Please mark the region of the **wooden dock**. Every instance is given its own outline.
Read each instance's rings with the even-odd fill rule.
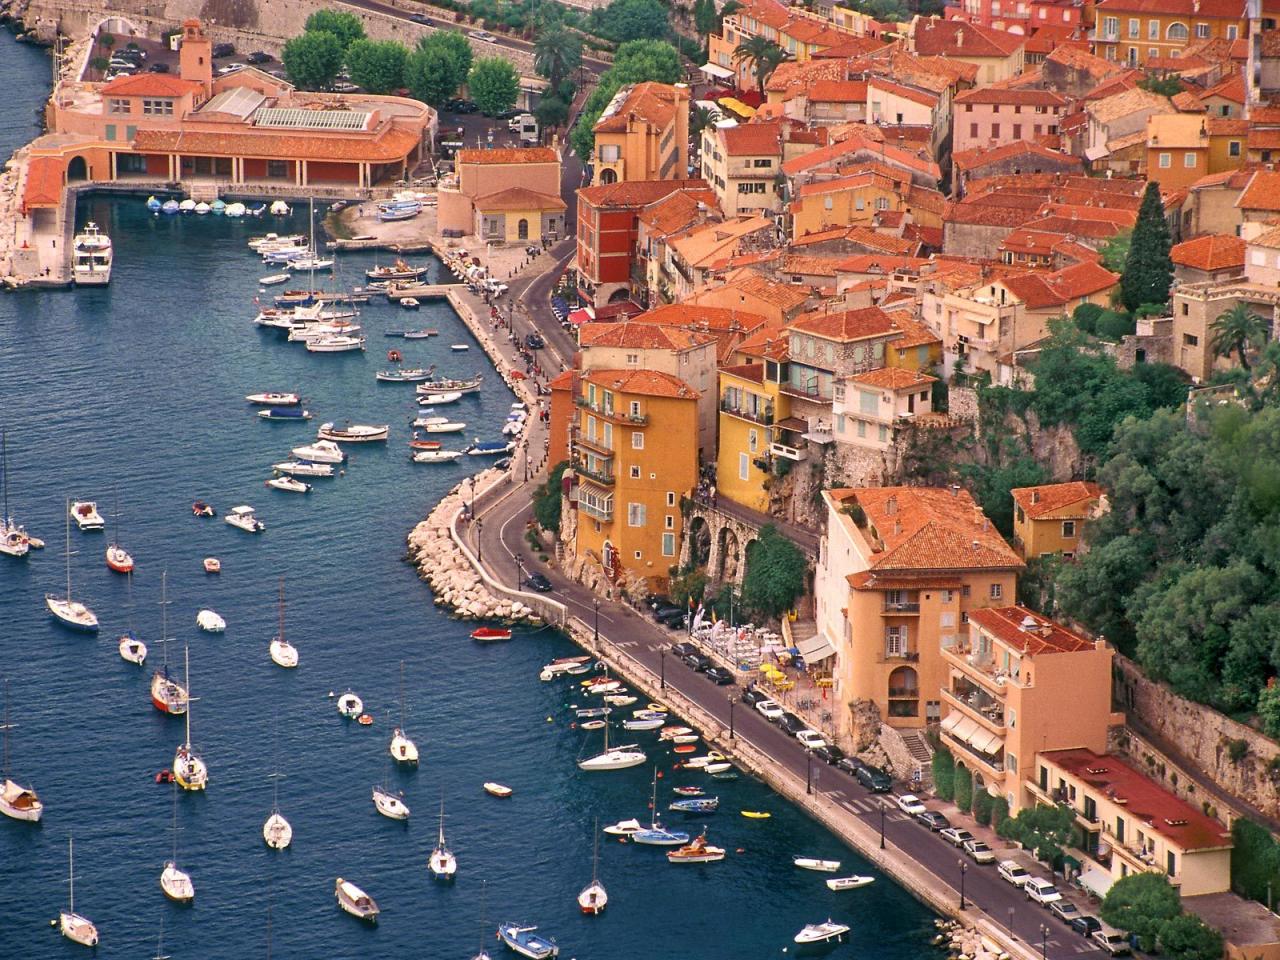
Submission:
[[[387,291],[388,300],[398,301],[405,298],[426,299],[444,299],[448,297],[451,288],[458,286],[458,284],[415,284],[397,287]]]

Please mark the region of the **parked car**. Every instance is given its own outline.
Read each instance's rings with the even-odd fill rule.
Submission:
[[[211,53],[214,58],[223,58],[235,55],[235,48],[233,44],[224,42],[213,45]]]
[[[915,819],[932,831],[939,832],[950,828],[950,822],[948,818],[940,812],[926,810],[915,815]]]
[[[821,747],[815,748],[813,752],[815,756],[832,765],[836,765],[845,758],[845,754],[841,748],[833,744],[828,743]]]
[[[661,624],[669,628],[683,628],[686,624],[686,620],[687,614],[681,608],[669,608],[663,610],[663,612],[655,615],[655,619]]]
[[[159,73],[168,73],[172,70],[170,64],[165,62],[153,62],[148,67],[148,72]]]
[[[1072,920],[1082,916],[1082,913],[1075,904],[1067,900],[1061,898],[1050,903],[1049,908],[1050,912],[1056,916],[1065,923],[1070,924]]]
[[[863,761],[854,756],[844,756],[834,765],[839,769],[851,776],[856,777],[860,770],[867,766]]]
[[[687,642],[679,642],[674,644],[670,648],[670,653],[681,659],[690,654],[696,654],[700,652],[694,644]]]
[[[667,602],[663,602],[652,606],[651,610],[655,620],[659,619],[663,616],[672,612],[683,612],[681,608]]]
[[[525,345],[528,350],[539,350],[544,348],[546,344],[543,338],[539,334],[531,333],[525,337]]]
[[[487,31],[481,30],[470,31],[471,37],[482,42],[491,43],[496,43],[498,38],[493,34]]]
[[[893,798],[895,804],[904,812],[912,816],[925,812],[927,809],[923,803],[916,795],[907,793],[897,796]]]
[[[786,713],[781,706],[771,699],[766,699],[755,703],[755,709],[771,722],[779,722]]]
[[[1015,861],[1011,860],[1001,861],[998,867],[999,876],[1016,887],[1021,887],[1032,877],[1025,869]]]
[[[940,836],[956,847],[962,847],[967,842],[975,839],[969,831],[959,827],[951,827],[940,831]]]
[[[744,703],[754,706],[769,699],[763,691],[753,687],[748,687],[743,693],[741,698]]]
[[[413,22],[424,24],[429,24],[432,22],[430,18],[424,14],[420,13],[414,13],[409,16],[409,19]]]
[[[857,770],[855,776],[859,783],[874,793],[889,793],[892,788],[892,779],[886,772],[874,766],[864,763]]]
[[[793,735],[808,728],[807,723],[789,712],[785,712],[779,721],[779,725],[787,732]]]
[[[255,51],[246,56],[245,61],[250,64],[258,65],[272,62],[274,58],[272,55],[264,51]]]
[[[981,840],[975,839],[964,841],[963,848],[964,852],[978,864],[988,864],[995,862],[995,855],[987,843]]]
[[[529,575],[525,581],[525,585],[533,589],[538,592],[550,592],[553,588],[552,584],[546,576],[538,571]]]
[[[692,653],[681,658],[688,666],[696,672],[702,672],[708,670],[712,665],[711,659],[699,653]]]
[[[1062,896],[1051,881],[1035,877],[1030,877],[1022,885],[1023,892],[1027,899],[1038,903],[1043,906],[1047,906],[1051,903],[1061,900]]]
[[[1091,938],[1096,945],[1112,956],[1129,955],[1132,951],[1131,945],[1127,936],[1120,931],[1103,924],[1098,930],[1094,931]]]
[[[813,750],[819,747],[826,745],[826,740],[819,732],[811,729],[803,729],[795,732],[795,737],[806,749]]]
[[[1081,913],[1068,921],[1068,925],[1076,932],[1087,938],[1092,936],[1094,932],[1100,929],[1102,925],[1100,920],[1096,916]]]
[[[718,685],[734,685],[735,681],[733,673],[726,668],[718,666],[713,666],[705,671],[706,677]]]

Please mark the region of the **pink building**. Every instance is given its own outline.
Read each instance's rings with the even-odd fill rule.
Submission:
[[[984,87],[964,91],[955,97],[953,120],[953,151],[959,152],[979,147],[999,146],[1019,141],[1034,141],[1043,136],[1058,134],[1060,118],[1067,112],[1069,103],[1066,97],[1050,91],[1025,88]]]
[[[1069,27],[1074,31],[1082,27],[1083,0],[962,0],[957,4],[948,6],[945,13],[946,19],[957,19],[1017,34],[1031,36],[1045,26]]]

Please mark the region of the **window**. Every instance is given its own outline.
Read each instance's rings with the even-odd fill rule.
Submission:
[[[1113,16],[1108,16],[1104,18],[1104,35],[1112,39],[1118,38],[1119,33],[1118,18]]]
[[[962,585],[961,592],[962,598],[969,598],[971,593],[971,589],[969,585]]]
[[[1006,753],[1006,762],[1007,768],[1010,773],[1016,774],[1018,769],[1016,756],[1014,754]]]
[[[878,429],[878,440],[883,443],[888,441],[888,428],[884,425],[880,425]]]
[[[142,103],[143,107],[143,114],[149,116],[172,116],[174,112],[174,103],[172,99],[143,99]]]
[[[1076,523],[1072,520],[1067,520],[1062,522],[1062,537],[1065,539],[1073,539],[1076,535]]]
[[[879,406],[879,394],[875,392],[871,392],[863,390],[858,390],[859,398],[859,412],[866,414],[874,415],[878,412]]]
[[[1125,839],[1125,822],[1122,817],[1117,816],[1116,821],[1116,826],[1115,835],[1118,842],[1123,843]]]
[[[632,431],[631,436],[631,448],[639,450],[644,449],[644,434],[640,431]]]
[[[1012,130],[1012,135],[1015,140],[1020,140],[1022,137],[1022,124],[1014,124]]]
[[[866,434],[866,427],[867,425],[865,421],[859,420],[857,423],[857,436],[860,438],[865,438]]]
[[[267,160],[267,176],[270,178],[283,178],[288,176],[288,161],[278,160]]]
[[[998,583],[991,584],[989,593],[990,599],[997,600],[1002,598],[1002,584]]]
[[[131,104],[128,99],[110,98],[108,101],[108,113],[117,115],[122,114],[128,114],[131,112],[130,108]]]
[[[632,465],[629,469],[629,475],[630,479],[637,480],[641,479],[641,468],[637,465]]]
[[[750,429],[748,437],[749,443],[749,451],[753,453],[757,451],[758,445],[758,431],[754,429]]]
[[[609,449],[613,450],[613,439],[612,435],[613,431],[613,426],[609,423],[604,423],[602,426],[602,439],[603,445]]]
[[[670,514],[664,515],[664,527],[669,530],[674,529],[674,515]]]
[[[1238,38],[1238,26],[1234,24],[1227,25],[1227,38],[1233,41]]]
[[[628,365],[639,365],[639,354],[627,354],[625,360]]]
[[[1166,31],[1166,35],[1167,39],[1177,41],[1184,41],[1188,39],[1189,33],[1187,27],[1183,24],[1179,22],[1174,22],[1169,25]]]
[[[752,162],[753,168],[768,169],[772,168],[772,160],[767,158],[763,159],[756,158]]]
[[[940,602],[946,604],[953,602],[955,590],[948,589],[941,591]]]
[[[1171,167],[1171,154],[1167,152],[1162,152],[1159,154],[1158,163],[1159,167],[1163,169],[1167,169]]]
[[[597,421],[595,417],[589,415],[587,418],[586,429],[586,433],[588,441],[594,441],[597,433]]]
[[[828,195],[823,198],[823,204],[825,210],[829,211],[833,210],[833,196]]]
[[[947,612],[940,615],[940,628],[945,629],[953,629],[955,626],[955,616],[954,612]]]
[[[991,126],[991,135],[992,139],[1000,139],[1000,123],[993,123]]]
[[[857,211],[863,211],[865,208],[865,199],[861,196],[857,196],[855,202],[855,207]]]
[[[1184,153],[1184,168],[1192,169],[1197,166],[1197,156],[1194,152],[1188,151]]]
[[[1133,39],[1139,38],[1140,34],[1140,21],[1135,18],[1128,19],[1128,38]]]
[[[1174,852],[1170,850],[1166,852],[1166,873],[1171,877],[1176,876],[1176,857]]]
[[[108,141],[116,141],[116,136],[117,126],[114,124],[106,124],[104,130],[104,138]]]
[[[1258,250],[1250,251],[1251,263],[1256,266],[1265,266],[1265,255],[1264,251]]]
[[[1241,141],[1234,141],[1229,141],[1229,157],[1241,157]]]
[[[601,144],[599,148],[599,159],[603,162],[615,162],[619,159],[620,153],[620,149],[618,145]]]
[[[662,555],[665,557],[675,557],[675,537],[674,533],[664,533],[662,536]]]
[[[645,504],[632,502],[628,504],[628,526],[633,527],[641,527],[645,526],[646,518],[646,508]]]
[[[970,123],[970,130],[969,134],[971,139],[977,139],[979,135],[978,130],[978,123]]]
[[[740,451],[739,456],[739,467],[738,472],[740,480],[745,481],[749,480],[750,462],[749,454]]]
[[[1183,344],[1186,346],[1198,346],[1198,336],[1184,333],[1183,338]]]
[[[1160,25],[1158,20],[1154,19],[1148,22],[1148,40],[1159,40],[1159,27]]]
[[[1195,26],[1195,34],[1198,39],[1207,39],[1210,35],[1209,25],[1206,23],[1197,23]]]
[[[674,506],[676,502],[676,497],[674,491],[668,491],[666,501],[667,506]]]

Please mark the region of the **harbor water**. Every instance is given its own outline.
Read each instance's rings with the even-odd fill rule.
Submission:
[[[442,615],[404,558],[406,534],[442,493],[479,464],[413,465],[408,456],[413,387],[374,382],[392,346],[412,365],[436,363],[442,376],[485,373],[485,388],[446,411],[469,424],[461,439],[497,439],[512,398],[447,303],[427,303],[415,314],[379,302],[362,309],[368,352],[317,356],[252,323],[263,267],[244,242],[257,232],[306,228],[307,213],[269,221],[153,216],[138,197],[83,201],[77,220],[95,219],[115,242],[115,268],[109,288],[0,295],[0,416],[8,433],[10,511],[48,545],[22,562],[0,557],[0,674],[9,679],[12,775],[35,786],[47,807],[42,825],[0,820],[0,954],[47,958],[84,955],[48,925],[67,901],[67,838],[76,837],[75,906],[100,926],[102,959],[152,956],[163,930],[163,951],[176,959],[229,960],[268,955],[302,958],[468,958],[481,946],[501,956],[492,932],[502,919],[524,920],[559,940],[562,956],[606,960],[707,960],[780,956],[801,926],[831,917],[852,925],[852,941],[834,956],[902,960],[930,954],[931,915],[891,880],[840,895],[789,862],[793,854],[841,859],[844,874],[873,872],[866,863],[797,810],[751,779],[723,784],[671,769],[675,759],[651,732],[637,735],[659,767],[658,805],[664,812],[676,783],[710,784],[723,801],[716,817],[668,821],[730,850],[724,863],[670,866],[659,849],[602,842],[599,871],[612,899],[603,917],[581,917],[574,898],[592,875],[592,820],[646,819],[652,767],[587,775],[574,762],[599,741],[572,728],[573,680],[539,682],[539,665],[575,649],[552,630],[519,630],[510,644],[480,645],[468,639],[470,626]],[[178,797],[178,862],[194,879],[196,902],[186,909],[165,901],[157,879],[174,846],[171,787],[154,782],[184,737],[182,719],[162,716],[149,704],[148,679],[161,660],[161,571],[167,571],[170,666],[191,654],[192,740],[211,768],[208,792]],[[325,420],[391,424],[390,443],[354,445],[345,472],[302,496],[265,489],[271,467]],[[0,155],[31,137],[33,111],[48,92],[47,58],[0,32]],[[50,621],[42,597],[65,589],[64,528],[67,498],[94,499],[108,520],[107,533],[71,532],[72,590],[103,622],[98,636],[72,633]],[[299,391],[316,418],[309,425],[261,422],[243,396],[264,390]],[[332,891],[338,875],[363,886],[384,911],[375,929],[338,912]],[[267,659],[280,577],[287,592],[287,635],[301,655],[298,670],[283,671]],[[425,869],[444,799],[448,840],[460,863],[455,884],[434,885]],[[405,663],[404,719],[423,756],[418,770],[393,769],[386,746],[400,715],[400,663]],[[190,511],[198,498],[223,511],[242,503],[256,507],[268,530],[256,538]],[[277,769],[280,808],[295,830],[291,848],[273,853],[261,840]],[[413,817],[399,824],[375,813],[370,788],[384,781],[403,792]],[[132,589],[103,562],[118,511],[119,537],[138,563]],[[372,726],[344,722],[330,696],[350,688],[364,698]],[[115,642],[131,626],[151,648],[145,669],[121,660]],[[343,283],[360,283],[374,255],[350,255],[338,261]],[[225,634],[201,633],[194,624],[201,607],[226,618]],[[409,326],[440,329],[430,340],[400,341],[382,334]],[[515,788],[506,801],[482,793],[485,780]],[[220,576],[201,569],[207,556],[221,558]],[[768,821],[741,818],[742,809],[771,811]],[[446,279],[435,262],[428,280]]]

